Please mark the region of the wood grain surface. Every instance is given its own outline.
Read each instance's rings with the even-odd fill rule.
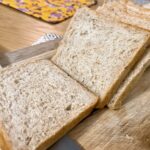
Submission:
[[[27,15],[16,10],[2,5],[0,3],[0,51],[12,51],[17,49],[22,48],[29,46],[41,36],[45,34],[46,33],[52,32],[60,34],[63,34],[65,31],[70,19],[58,24],[53,24],[47,23],[43,21]],[[102,4],[103,0],[98,0],[98,1],[97,5],[92,7],[94,10],[98,5]]]

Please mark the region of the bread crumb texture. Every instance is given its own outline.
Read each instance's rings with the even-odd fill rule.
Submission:
[[[70,122],[75,119],[84,111],[90,107],[96,102],[96,98],[89,92],[72,79],[48,60],[41,60],[37,61],[23,65],[16,65],[16,67],[9,67],[0,73],[0,120],[3,124],[4,130],[8,136],[10,141],[12,145],[12,150],[35,150],[39,144],[43,142],[47,139],[53,136],[66,125]]]
[[[100,96],[101,101],[103,101],[110,91],[114,86],[117,82],[120,77],[131,67],[131,62],[135,61],[135,57],[139,52],[143,51],[142,48],[144,44],[148,41],[149,36],[149,32],[147,32],[138,28],[135,28],[122,23],[117,22],[109,18],[99,14],[99,15],[87,8],[82,8],[77,12],[68,28],[63,40],[58,49],[56,54],[52,59],[54,63],[55,63],[63,69],[68,73],[75,79],[81,83],[90,90]]]

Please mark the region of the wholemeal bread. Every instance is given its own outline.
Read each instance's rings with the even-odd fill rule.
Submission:
[[[150,49],[149,47],[147,51],[138,63],[130,73],[121,85],[117,92],[114,95],[108,105],[109,108],[114,109],[118,109],[120,108],[122,103],[124,100],[128,95],[133,88],[141,77],[146,69],[147,69],[149,65],[150,67]]]
[[[102,14],[106,16],[107,17],[112,17],[124,23],[139,27],[147,30],[150,31],[150,19],[142,17],[141,18],[141,14],[137,14],[137,15],[129,13],[128,11],[127,13],[127,9],[126,5],[124,5],[115,1],[111,2],[109,2],[100,7],[98,7],[97,12],[100,14]]]
[[[150,54],[148,53],[147,52],[139,62],[137,66],[134,67],[134,69],[125,80],[121,85],[120,87],[114,96],[113,96],[108,105],[108,107],[114,109],[118,109],[120,108],[123,101],[125,99],[129,92],[134,86],[140,78],[145,70],[149,65]],[[125,5],[125,3],[122,3],[121,5],[115,1],[111,2],[109,2],[104,5],[103,7],[99,7],[97,11],[100,13],[104,13],[106,15],[110,14],[110,16],[116,18],[116,13],[117,14],[121,16],[121,13],[118,12],[121,11],[123,12],[124,9],[124,15],[122,17],[129,16],[128,12],[128,10]],[[136,17],[140,17],[138,15],[137,13]],[[121,21],[120,17],[119,19],[118,17],[119,21]],[[122,1],[121,1],[119,2],[124,2]],[[126,9],[127,11],[125,11]],[[140,19],[142,19],[141,17]]]
[[[34,149],[43,150],[47,148],[47,147],[51,145],[91,112],[97,101],[97,97],[92,94],[65,73],[58,68],[48,60],[38,60],[36,61],[28,62],[24,64],[16,64],[5,69],[1,71],[0,78],[0,149],[5,150],[36,150]]]
[[[81,8],[76,14],[72,20],[57,51],[56,55],[51,60],[74,78],[94,93],[99,96],[99,107],[101,108],[105,106],[108,102],[120,84],[126,76],[135,63],[140,58],[144,51],[144,47],[148,44],[149,40],[149,32],[145,31],[141,29],[132,27],[115,21],[102,15],[99,15],[95,12],[87,8]]]

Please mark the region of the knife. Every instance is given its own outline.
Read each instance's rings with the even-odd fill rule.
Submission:
[[[49,58],[53,56],[56,52],[56,50],[55,50],[58,46],[61,39],[62,38],[57,38],[57,39],[43,43],[36,45],[31,46],[26,48],[21,49],[11,52],[0,52],[0,65],[1,63],[2,67],[5,67],[13,63],[15,63],[21,61],[26,61],[28,59],[35,59]],[[63,137],[58,141],[51,147],[47,150],[83,150],[83,149],[76,141],[72,139],[67,135],[66,135]]]
[[[82,147],[74,140],[67,135],[66,135],[58,141],[57,142],[56,144],[55,144],[50,148],[47,150],[84,150],[83,147]]]
[[[57,39],[56,39],[52,41],[50,41],[36,45],[35,45],[25,48],[10,52],[0,52],[0,63],[2,66],[3,67],[10,65],[10,64],[25,60],[30,58],[31,60],[34,56],[34,58],[47,58],[52,57],[55,52],[55,50],[58,46],[61,39],[59,38]]]

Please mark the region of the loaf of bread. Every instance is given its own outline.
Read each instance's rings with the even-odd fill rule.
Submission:
[[[138,63],[130,73],[121,85],[117,92],[116,92],[110,101],[108,105],[109,108],[114,109],[119,109],[121,106],[124,100],[128,95],[133,88],[141,77],[145,71],[150,65],[150,49],[149,47],[147,51]]]
[[[29,62],[22,64],[19,63],[8,67],[2,70],[0,74],[0,140],[0,149],[3,150],[36,150],[34,149],[42,150],[46,149],[73,127],[92,111],[95,106],[97,102],[97,97],[95,96],[66,74],[48,60],[38,60]]]
[[[76,14],[72,20],[57,51],[56,55],[52,59],[52,61],[78,81],[98,96],[99,96],[99,107],[101,108],[105,106],[109,101],[113,94],[116,91],[120,84],[129,72],[133,66],[139,59],[145,51],[145,46],[148,44],[150,35],[147,31],[118,22],[95,12],[87,8],[81,8]]]
[[[141,14],[137,13],[136,12],[136,16],[133,10],[132,13],[130,9],[127,9],[126,5],[123,4],[116,1],[112,1],[114,2],[109,2],[105,4],[102,6],[98,7],[97,12],[100,14],[102,14],[108,17],[112,17],[124,23],[139,27],[147,30],[150,31],[150,19],[145,17],[142,17]]]

